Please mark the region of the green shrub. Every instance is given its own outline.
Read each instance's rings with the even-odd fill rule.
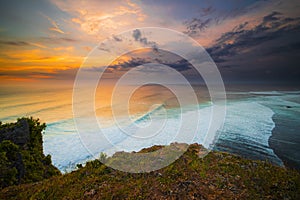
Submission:
[[[21,183],[28,183],[36,181],[40,181],[51,176],[60,174],[59,170],[52,165],[51,159],[50,155],[45,156],[43,153],[42,137],[42,133],[46,127],[45,123],[40,123],[39,119],[35,119],[31,118],[22,118],[18,119],[16,123],[0,124],[0,128],[1,134],[10,134],[9,131],[20,128],[20,122],[26,120],[29,130],[29,139],[26,144],[18,145],[14,143],[14,137],[11,138],[11,140],[4,140],[0,142],[0,188]],[[28,133],[28,130],[24,130],[24,134]]]

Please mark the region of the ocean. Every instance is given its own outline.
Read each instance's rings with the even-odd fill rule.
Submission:
[[[44,154],[50,154],[54,165],[63,172],[73,171],[77,164],[92,160],[102,152],[111,155],[117,151],[135,151],[154,145],[164,145],[175,142],[199,143],[204,145],[203,135],[208,129],[210,123],[212,104],[205,93],[205,98],[200,98],[199,104],[183,105],[179,107],[174,95],[168,90],[152,86],[143,88],[135,94],[129,104],[130,110],[126,110],[124,105],[113,105],[122,110],[118,113],[122,119],[122,115],[129,114],[132,120],[131,124],[122,124],[126,129],[125,133],[120,130],[120,126],[114,122],[109,99],[111,89],[96,94],[95,115],[100,125],[98,130],[88,130],[86,136],[78,134],[72,111],[72,89],[68,89],[24,91],[3,91],[0,95],[0,122],[13,122],[19,117],[32,116],[46,123],[47,127],[43,135]],[[214,150],[230,152],[251,159],[266,160],[276,165],[300,169],[300,122],[300,91],[227,91],[226,115],[223,126],[218,131],[218,139],[213,147]],[[198,113],[202,118],[198,123],[198,128],[193,138],[184,136],[190,135],[192,131],[189,127],[189,120],[185,121],[185,128],[180,128],[182,118],[191,119]],[[128,133],[136,131],[139,126],[146,127],[150,124],[155,124],[148,132],[140,133],[139,137],[134,137]],[[95,139],[100,129],[110,145]],[[85,120],[88,128],[89,120]]]

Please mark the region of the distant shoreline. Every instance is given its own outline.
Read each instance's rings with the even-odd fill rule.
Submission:
[[[282,128],[281,124],[285,124],[287,120],[282,121],[284,117],[278,117],[281,115],[277,114],[274,114],[272,118],[275,123],[275,127],[272,131],[272,135],[269,139],[269,145],[271,149],[273,149],[274,153],[283,161],[285,166],[289,168],[292,168],[297,170],[300,171],[300,161],[297,162],[297,160],[293,160],[289,155],[294,153],[298,151],[294,149],[297,148],[297,144],[295,141],[295,132],[300,129],[294,129],[287,126]]]

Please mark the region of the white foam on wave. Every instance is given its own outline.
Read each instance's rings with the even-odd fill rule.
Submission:
[[[151,120],[152,127],[148,129],[143,129],[141,130],[137,129],[136,125],[142,124],[149,119],[147,115],[137,121],[133,125],[128,126],[126,130],[130,133],[135,135],[128,136],[126,137],[123,135],[124,140],[120,142],[114,144],[114,146],[106,151],[109,155],[117,151],[137,151],[143,148],[150,147],[154,145],[165,145],[169,144],[173,142],[188,143],[188,144],[193,143],[196,141],[199,143],[203,143],[210,123],[209,123],[211,108],[206,108],[198,109],[191,111],[183,111],[182,115],[180,115],[181,110],[174,110],[170,112],[174,114],[172,116],[165,119],[163,119],[159,116],[151,115],[152,119]],[[105,135],[112,143],[120,136],[115,133],[111,134],[109,133]],[[200,117],[200,120],[196,122],[192,120],[197,120],[198,113]],[[161,120],[165,120],[162,127]],[[182,121],[184,118],[189,120]],[[156,131],[156,135],[152,133]],[[146,137],[150,135],[152,137]],[[211,144],[208,141],[207,144]]]
[[[264,156],[271,161],[280,165],[283,165],[282,161],[275,155],[273,151],[269,146],[269,138],[272,134],[272,131],[275,126],[275,124],[272,118],[274,112],[269,108],[261,104],[264,101],[257,97],[256,100],[252,99],[241,101],[234,102],[230,102],[227,106],[227,114],[224,126],[222,132],[220,136],[220,140],[227,142],[231,142],[231,144],[237,144],[239,145],[228,147],[236,151],[253,153],[257,153]]]
[[[277,91],[252,91],[248,93],[251,93],[249,94],[263,95],[281,95],[284,93]]]
[[[193,108],[190,106],[188,110],[184,110],[180,119],[179,110],[168,110],[168,117],[161,132],[159,132],[149,139],[145,139],[137,137],[133,137],[119,130],[117,126],[108,127],[100,129],[107,139],[107,141],[98,141],[92,137],[85,137],[85,145],[83,145],[79,135],[77,134],[74,123],[72,119],[49,124],[44,137],[44,150],[46,154],[51,154],[54,164],[62,171],[74,167],[76,163],[83,163],[88,160],[93,159],[92,155],[97,157],[100,152],[105,152],[110,155],[117,151],[137,151],[141,149],[155,145],[166,145],[172,142],[199,143],[207,147],[212,143],[214,138],[210,138],[210,141],[204,142],[205,135],[210,124],[212,105],[199,108],[198,105]],[[260,154],[269,158],[281,166],[283,162],[276,156],[268,144],[269,138],[275,125],[272,119],[274,112],[269,108],[263,105],[264,97],[230,101],[227,106],[227,113],[223,129],[219,130],[220,140],[227,142],[232,142],[237,145],[230,148],[239,150],[242,155],[244,151]],[[190,128],[193,120],[185,121],[185,128],[180,130],[181,123],[179,123],[181,118],[193,119],[199,113],[200,119],[196,133]],[[151,122],[155,125],[161,126],[162,116],[154,113],[159,113],[161,109],[157,109],[151,112]],[[145,115],[137,120],[135,123],[143,125],[148,124],[149,116]],[[126,130],[130,133],[136,131],[136,126],[133,124],[128,126]],[[108,141],[112,144],[110,148],[103,148]],[[99,130],[94,130],[88,134],[99,134]],[[139,134],[148,134],[146,133],[136,133]]]
[[[48,123],[45,133],[43,137],[43,147],[45,155],[49,154],[51,155],[53,164],[62,172],[67,171],[74,169],[76,163],[80,163],[85,160],[89,159],[89,153],[86,149],[82,143],[78,134],[77,133],[73,119],[67,119],[69,120],[64,120],[52,123]]]
[[[52,155],[53,164],[58,167],[61,171],[68,171],[75,167],[76,163],[82,163],[99,156],[100,152],[104,152],[109,155],[111,155],[118,151],[138,151],[143,148],[150,147],[154,145],[166,145],[173,142],[192,143],[197,142],[202,144],[209,126],[209,122],[211,113],[211,106],[199,109],[189,109],[185,111],[180,116],[181,110],[179,109],[168,110],[169,115],[165,120],[163,127],[161,127],[164,116],[160,116],[160,109],[156,109],[138,119],[133,123],[125,128],[127,132],[120,131],[119,127],[115,126],[103,128],[87,132],[84,137],[80,136],[76,131],[75,125],[72,119],[51,123],[47,126],[46,133],[44,137],[44,153]],[[149,116],[151,117],[151,121],[152,127],[149,129],[143,129],[143,131],[139,131],[139,124],[148,124]],[[105,136],[106,140],[100,141],[96,139],[92,136],[100,133]],[[149,138],[147,134],[153,134],[153,130],[159,130],[157,133]],[[102,147],[107,147],[107,140],[111,144],[110,148],[106,149]],[[195,122],[191,119],[197,119],[198,114],[200,116],[200,120]],[[185,119],[183,122],[184,126],[182,126],[181,119]],[[205,142],[208,145],[212,142]]]

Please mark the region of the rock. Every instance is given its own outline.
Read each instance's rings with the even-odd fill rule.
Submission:
[[[238,175],[236,175],[235,178],[236,181],[240,180],[242,178]]]
[[[95,189],[91,189],[90,191],[84,193],[84,196],[92,196],[96,194],[96,193]]]
[[[213,185],[210,185],[207,187],[211,190],[215,190],[217,188]]]

